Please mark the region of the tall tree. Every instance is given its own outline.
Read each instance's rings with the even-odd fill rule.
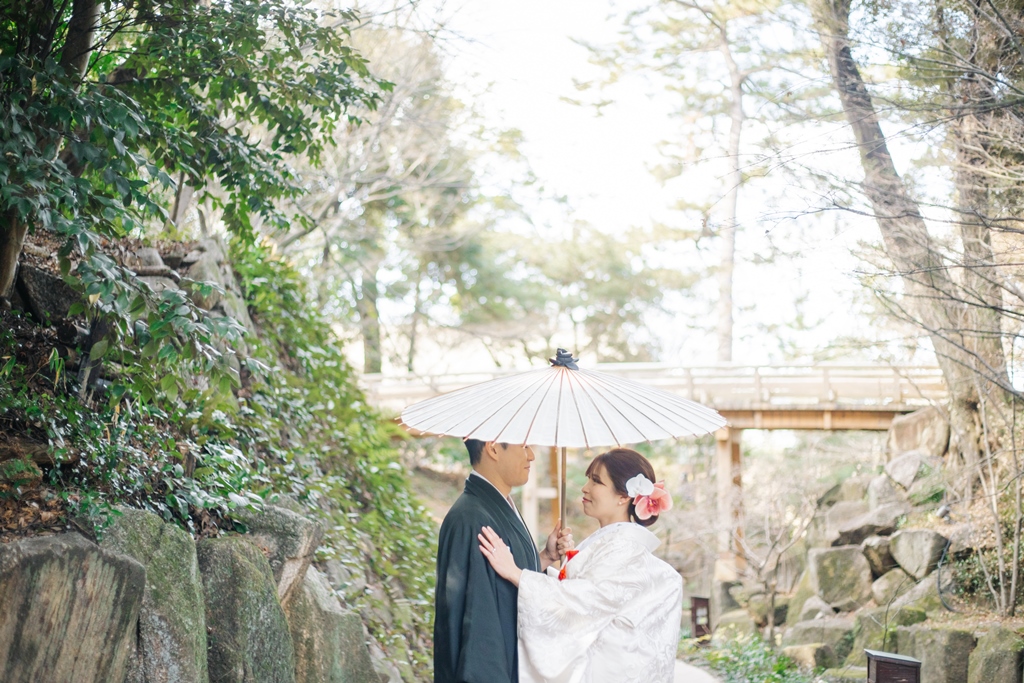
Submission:
[[[703,213],[702,230],[692,232],[698,239],[711,234],[717,239],[719,254],[714,273],[718,288],[716,308],[717,360],[731,363],[734,349],[734,286],[740,198],[744,184],[758,173],[766,148],[748,139],[750,124],[784,116],[802,88],[790,80],[808,66],[800,32],[794,30],[787,17],[791,10],[788,2],[750,3],[728,0],[658,0],[627,12],[621,41],[613,47],[589,46],[597,62],[611,73],[605,84],[616,82],[624,70],[633,69],[655,74],[678,101],[677,115],[684,141],[671,141],[664,146],[673,166],[666,176],[684,173],[688,166],[701,163],[719,170],[719,187],[713,196],[703,201],[690,196],[680,200],[678,208]],[[776,97],[781,92],[789,94],[787,98]],[[749,110],[757,112],[752,122]],[[776,39],[783,32],[787,39]]]
[[[963,291],[951,275],[949,263],[928,231],[919,206],[896,169],[873,102],[853,54],[850,37],[851,0],[816,0],[812,5],[836,90],[857,144],[864,173],[863,192],[869,200],[888,255],[902,280],[910,314],[927,329],[950,390],[953,443],[962,463],[961,491],[969,497],[978,475],[983,445],[978,410],[984,394],[996,386],[1008,386],[1005,358],[1001,348],[999,323],[990,316],[978,313],[996,302],[980,307],[966,303]],[[964,247],[984,263],[993,262],[986,238],[976,239],[967,231]],[[975,271],[980,277],[989,277],[981,271]],[[972,296],[985,295],[976,291]]]

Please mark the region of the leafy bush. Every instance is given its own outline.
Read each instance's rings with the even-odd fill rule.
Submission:
[[[812,677],[798,670],[793,660],[776,652],[759,637],[742,636],[722,644],[705,649],[696,649],[688,658],[707,665],[725,683],[811,683]]]

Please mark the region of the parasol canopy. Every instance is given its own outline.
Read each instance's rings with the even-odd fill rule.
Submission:
[[[597,371],[580,370],[569,352],[560,349],[550,367],[487,381],[422,401],[406,408],[401,415],[403,424],[421,432],[487,441],[544,446],[588,448],[620,445],[709,433],[726,425],[725,419],[714,410],[676,395],[633,381]]]

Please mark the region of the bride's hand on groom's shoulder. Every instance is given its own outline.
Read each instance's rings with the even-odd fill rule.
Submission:
[[[480,550],[497,574],[517,586],[523,570],[517,566],[511,551],[498,534],[490,526],[484,526],[478,536]]]

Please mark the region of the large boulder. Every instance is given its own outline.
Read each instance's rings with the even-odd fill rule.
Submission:
[[[249,539],[265,550],[277,585],[278,597],[282,603],[286,602],[292,591],[301,584],[303,578],[323,537],[324,531],[320,524],[283,507],[268,505],[260,512],[244,509],[235,511],[234,518],[246,525]]]
[[[813,549],[809,552],[808,563],[812,583],[818,596],[837,610],[844,611],[853,611],[871,599],[871,586],[872,582],[871,569],[859,546],[853,545],[826,549]]]
[[[59,277],[44,270],[22,263],[18,272],[19,290],[24,293],[23,303],[31,315],[40,323],[48,323],[67,317],[70,307],[81,300],[81,295],[73,289]]]
[[[914,657],[922,662],[919,680],[929,683],[965,683],[968,678],[968,670],[969,658],[976,645],[975,637],[970,631],[947,627],[938,627],[925,625],[903,626],[897,628],[897,646],[899,654]],[[996,679],[992,679],[990,683],[996,683]]]
[[[878,578],[872,585],[872,595],[876,604],[880,606],[886,606],[915,587],[916,583],[914,579],[901,569],[896,568]]]
[[[290,630],[277,596],[277,586],[268,561],[257,547],[243,536],[232,536],[202,540],[197,545],[197,553],[206,599],[206,620],[208,631],[208,667],[211,681],[218,683],[294,683],[294,652]]]
[[[867,504],[864,500],[854,500],[850,501],[842,501],[838,502],[827,510],[825,514],[826,524],[826,532],[830,534],[837,533],[839,529],[845,527],[853,520],[858,518],[869,511]]]
[[[829,604],[816,595],[813,595],[805,601],[799,614],[796,621],[807,621],[822,618],[827,618],[835,616],[835,612]]]
[[[892,420],[887,439],[887,450],[891,456],[913,450],[918,450],[931,457],[942,457],[946,451],[950,434],[948,422],[936,407],[926,407],[906,415],[896,417]]]
[[[362,621],[358,613],[343,609],[324,575],[311,566],[307,571],[301,587],[295,591],[285,607],[295,654],[295,683],[379,683],[364,636]]]
[[[739,581],[729,577],[728,573],[722,568],[722,563],[716,561],[715,570],[723,569],[720,574],[716,574],[712,579],[710,600],[711,614],[711,623],[716,626],[723,614],[737,610],[741,607],[736,601],[731,592],[735,587],[741,585]]]
[[[718,643],[734,639],[743,636],[750,636],[757,633],[757,627],[753,619],[746,609],[735,609],[720,615],[714,624],[713,641]]]
[[[892,608],[917,607],[923,609],[929,614],[945,612],[938,591],[936,574],[933,573],[920,581],[909,590],[896,598],[892,604]]]
[[[897,490],[892,481],[887,475],[882,474],[873,478],[868,486],[867,499],[869,509],[873,510],[886,505],[905,502],[904,496]]]
[[[977,646],[970,654],[968,669],[968,683],[1022,683],[1022,669],[1024,669],[1024,637],[1010,629],[996,626],[981,635],[977,641]]]
[[[787,627],[786,631],[783,635],[781,644],[785,646],[800,645],[819,643],[827,645],[833,650],[839,660],[844,660],[849,654],[853,641],[853,633],[855,622],[852,617],[834,617],[827,619],[819,619],[797,623]]]
[[[795,662],[801,669],[824,669],[834,667],[839,663],[835,653],[829,645],[821,643],[787,646],[782,649],[782,654]]]
[[[873,576],[880,577],[898,566],[891,554],[889,546],[891,540],[887,537],[873,536],[865,539],[861,544],[861,549],[871,568]]]
[[[824,493],[817,501],[819,507],[829,507],[839,502],[862,501],[865,497],[869,483],[872,479],[871,475],[855,475],[844,480]]]
[[[895,532],[898,518],[906,513],[906,506],[899,503],[893,503],[869,511],[853,519],[849,520],[837,529],[837,538],[833,541],[832,546],[858,545],[867,538],[873,536],[886,536]]]
[[[867,666],[865,648],[874,650],[893,651],[896,647],[895,629],[899,626],[908,626],[925,621],[927,617],[923,609],[909,608],[893,610],[886,607],[861,610],[856,617],[853,645],[849,655],[846,660],[846,664],[852,666]]]
[[[801,574],[793,593],[789,600],[789,604],[788,609],[790,614],[797,615],[802,614],[806,602],[812,597],[817,597],[815,586],[814,587],[809,569],[805,569],[805,571]],[[800,621],[805,620],[801,618]]]
[[[188,280],[185,284],[190,297],[197,306],[205,310],[210,310],[220,302],[224,285],[221,273],[221,259],[224,255],[211,251],[204,251],[199,253],[198,259],[188,267]],[[206,287],[198,283],[212,283],[217,287]]]
[[[758,593],[751,596],[748,601],[747,609],[757,625],[763,627],[768,624],[769,607],[771,602],[769,595],[762,593]],[[789,601],[787,597],[776,594],[774,602],[774,624],[779,625],[785,623],[787,618]]]
[[[146,573],[142,565],[133,559],[101,548],[76,533],[56,536],[33,538],[0,546],[0,593],[4,602],[0,615],[0,681],[8,683],[106,683],[123,681],[145,589]]]
[[[899,485],[905,490],[910,490],[915,481],[922,477],[929,475],[941,467],[941,459],[931,457],[920,451],[914,450],[897,455],[885,465],[885,473],[892,481]]]
[[[919,580],[933,571],[937,566],[948,540],[943,536],[931,530],[925,529],[904,529],[893,535],[890,541],[890,551],[895,561],[910,575]]]
[[[134,558],[146,568],[146,586],[139,618],[137,651],[141,681],[148,683],[204,683],[208,682],[205,611],[203,591],[194,542],[185,531],[150,512],[123,508],[104,534],[101,546]]]

